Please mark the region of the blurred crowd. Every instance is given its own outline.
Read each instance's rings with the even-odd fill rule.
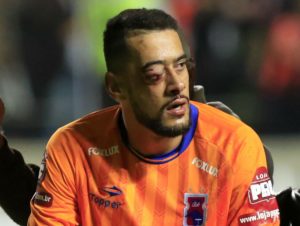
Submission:
[[[219,100],[227,104],[247,123],[260,133],[300,133],[300,0],[167,0],[163,1],[155,0],[110,0],[109,4],[103,0],[72,1],[68,0],[1,0],[0,6],[0,95],[6,104],[7,112],[4,126],[7,134],[25,136],[48,136],[58,127],[80,116],[105,106],[113,104],[112,100],[107,96],[103,84],[103,75],[106,70],[102,50],[102,34],[106,20],[112,15],[124,8],[147,7],[155,7],[162,8],[177,18],[189,43],[197,67],[196,71],[195,82],[204,86],[208,101]]]

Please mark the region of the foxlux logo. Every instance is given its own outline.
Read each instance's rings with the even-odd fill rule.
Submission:
[[[270,199],[274,199],[275,197],[275,193],[273,189],[272,183],[267,172],[266,168],[262,168],[258,169],[255,177],[254,180],[250,186],[248,194],[249,194],[249,200],[251,204],[255,204],[261,202],[266,201]]]
[[[196,166],[198,168],[202,170],[215,177],[217,177],[218,173],[218,168],[217,168],[202,160],[197,157],[196,157],[192,160],[192,164]]]
[[[115,146],[112,146],[106,149],[100,149],[96,147],[90,147],[88,150],[88,154],[89,156],[94,155],[102,156],[107,157],[117,154],[119,154],[119,148],[116,144]]]

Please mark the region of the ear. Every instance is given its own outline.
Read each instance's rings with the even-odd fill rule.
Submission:
[[[119,102],[125,98],[125,97],[123,93],[124,92],[121,86],[122,82],[120,81],[121,79],[115,74],[111,72],[106,72],[105,77],[105,86],[108,93],[113,99],[119,103]]]

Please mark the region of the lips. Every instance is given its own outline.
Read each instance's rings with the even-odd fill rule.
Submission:
[[[166,108],[168,113],[176,117],[179,117],[184,115],[187,109],[187,105],[188,101],[185,97],[179,97],[181,98],[177,98],[174,100],[169,104],[168,104]]]

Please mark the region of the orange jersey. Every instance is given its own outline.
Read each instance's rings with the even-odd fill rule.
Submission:
[[[59,129],[48,142],[42,166],[37,190],[31,202],[32,213],[29,219],[29,225],[44,225],[125,226],[224,226],[228,225],[239,226],[279,225],[279,211],[267,170],[266,161],[262,143],[256,133],[250,128],[239,120],[210,106],[201,103],[191,102],[191,128],[185,136],[178,148],[166,154],[146,157],[128,148],[126,144],[126,136],[121,118],[121,109],[117,105],[91,114],[73,122]]]

